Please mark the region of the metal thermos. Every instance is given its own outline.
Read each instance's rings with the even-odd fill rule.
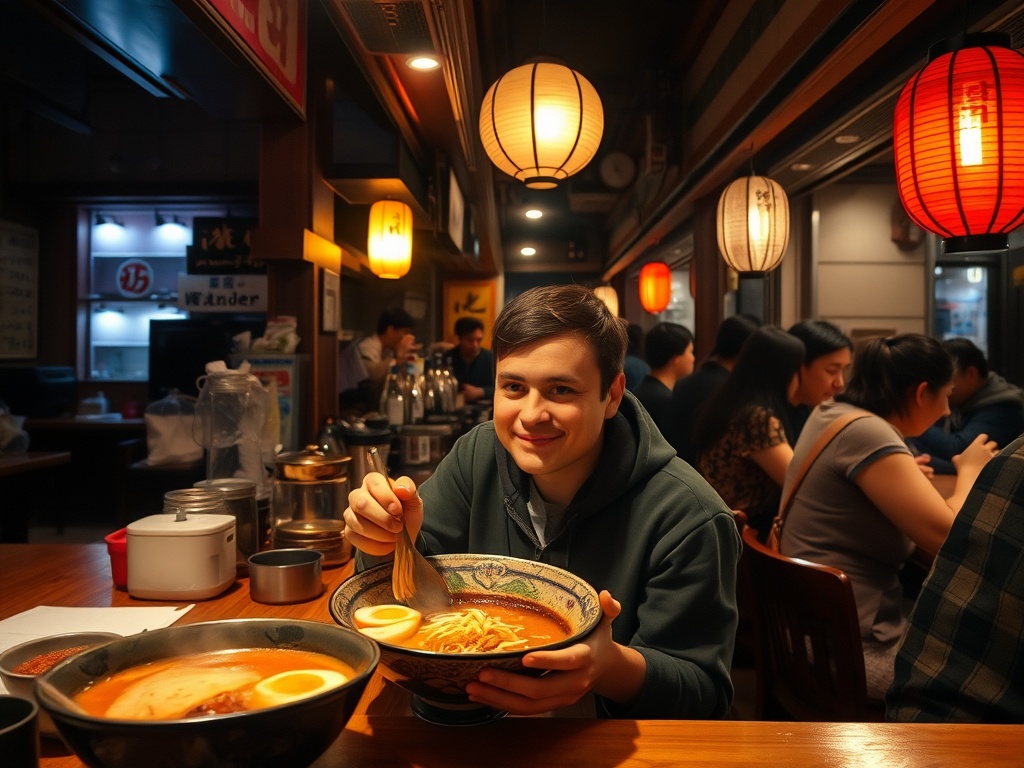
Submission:
[[[261,526],[255,491],[255,483],[251,480],[239,478],[221,478],[201,481],[194,484],[194,488],[219,494],[224,502],[223,512],[236,518],[236,565],[239,575],[248,573],[248,558],[261,549]]]
[[[347,505],[349,482],[348,466],[351,459],[346,455],[327,455],[315,445],[308,445],[304,451],[280,454],[276,457],[271,506],[273,529],[273,545],[274,549],[299,548],[316,549],[324,554],[324,567],[341,566],[351,558],[351,547],[343,536],[344,527],[343,512]]]

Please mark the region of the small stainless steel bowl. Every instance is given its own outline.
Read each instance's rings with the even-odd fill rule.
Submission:
[[[321,551],[299,548],[263,550],[249,557],[250,596],[254,601],[267,604],[284,604],[308,601],[321,595],[323,590],[321,573],[324,556]]]

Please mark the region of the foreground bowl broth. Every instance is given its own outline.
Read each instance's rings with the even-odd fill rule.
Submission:
[[[268,708],[206,717],[160,721],[120,720],[75,713],[40,691],[40,704],[51,714],[62,737],[85,763],[106,768],[219,767],[249,768],[308,764],[324,752],[345,726],[380,658],[376,644],[352,631],[319,622],[281,619],[241,619],[179,626],[134,635],[85,652],[55,667],[43,677],[69,697],[93,682],[131,667],[175,656],[239,648],[293,648],[331,655],[351,666],[356,676],[345,684],[311,697]]]

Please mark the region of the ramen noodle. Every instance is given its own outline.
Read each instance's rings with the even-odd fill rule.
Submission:
[[[567,638],[570,632],[557,615],[542,608],[513,601],[501,602],[483,602],[463,599],[453,610],[428,616],[415,634],[399,644],[407,647],[443,653],[464,653],[516,651],[549,644]]]

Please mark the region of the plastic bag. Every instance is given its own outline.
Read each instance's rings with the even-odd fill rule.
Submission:
[[[181,394],[176,390],[172,390],[167,396],[150,404],[144,414],[147,437],[147,464],[151,466],[195,462],[203,458],[203,449],[194,439],[192,435],[196,398]]]
[[[22,453],[27,451],[29,446],[29,437],[23,428],[25,417],[12,415],[4,402],[0,399],[0,453]]]

